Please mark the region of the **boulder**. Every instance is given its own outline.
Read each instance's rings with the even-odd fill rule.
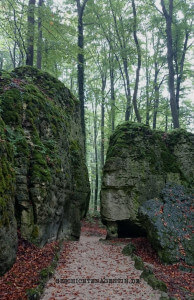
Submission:
[[[187,195],[183,186],[173,185],[167,184],[163,190],[160,198],[146,201],[140,208],[138,216],[142,226],[146,229],[147,235],[153,247],[157,252],[161,260],[165,263],[169,264],[177,262],[184,261],[186,264],[193,265],[194,261],[193,246],[193,237],[192,233],[194,213],[192,211],[192,207],[194,200],[193,195]]]
[[[125,122],[117,127],[115,131],[110,138],[106,161],[103,172],[103,176],[101,194],[101,215],[103,223],[107,226],[107,238],[142,236],[146,234],[145,229],[140,222],[138,215],[138,210],[141,205],[148,200],[158,196],[167,182],[182,184],[190,188],[192,186],[194,174],[193,159],[193,149],[194,135],[182,129],[175,130],[169,133],[165,133],[160,131],[152,130],[147,126],[142,124],[130,122]]]
[[[15,178],[15,191],[9,187],[6,189],[8,197],[3,190],[2,196],[6,205],[0,203],[1,213],[0,217],[4,220],[3,214],[7,214],[11,221],[10,230],[12,234],[12,242],[5,241],[7,233],[4,223],[0,222],[1,229],[0,244],[0,253],[13,245],[14,252],[17,247],[16,227],[20,230],[22,237],[40,246],[50,241],[61,238],[78,239],[80,234],[80,219],[86,215],[89,203],[90,192],[88,176],[84,152],[84,140],[81,130],[80,103],[62,83],[47,73],[43,72],[31,67],[20,67],[9,73],[2,72],[0,78],[1,82],[0,95],[0,109],[3,125],[3,134],[0,138],[6,140],[7,147],[11,147],[12,152],[4,149],[5,154],[0,150],[1,160],[6,157],[8,165],[12,164],[12,169],[8,168],[8,178]],[[8,185],[8,179],[4,178],[6,185]],[[0,263],[2,258],[0,254]]]

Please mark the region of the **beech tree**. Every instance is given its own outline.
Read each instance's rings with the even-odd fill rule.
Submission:
[[[83,53],[84,47],[84,32],[83,17],[86,4],[89,1],[87,0],[83,0],[83,2],[82,4],[80,0],[76,0],[77,4],[78,22],[78,82],[79,96],[81,111],[81,122],[82,130],[84,137],[85,138],[86,138],[85,125],[85,110],[84,105],[85,101],[84,90],[84,51]]]
[[[185,56],[188,49],[188,42],[189,36],[191,32],[191,25],[185,24],[182,28],[178,26],[175,14],[174,0],[168,0],[167,3],[163,0],[161,0],[161,4],[163,13],[166,23],[166,29],[167,51],[167,56],[169,75],[169,86],[170,100],[171,110],[174,128],[179,128],[179,110],[180,88],[183,76],[184,65],[185,61]],[[189,7],[185,1],[184,6],[184,10],[182,9],[186,19],[188,18],[186,14],[188,13]],[[181,35],[181,31],[185,32],[184,33],[184,38],[180,42],[179,40]],[[177,6],[179,6],[181,1],[178,1]],[[182,47],[181,43],[184,45]],[[176,74],[176,79],[174,78]]]
[[[0,69],[11,71],[16,67],[27,64],[36,66],[41,69],[50,73],[64,82],[80,101],[82,121],[82,131],[85,136],[86,152],[88,166],[92,190],[92,202],[95,210],[99,204],[99,194],[102,170],[104,165],[110,135],[117,125],[124,121],[140,121],[156,129],[168,131],[179,127],[189,129],[194,129],[191,125],[193,109],[191,91],[192,84],[191,49],[192,15],[191,4],[190,0],[149,0],[145,1],[125,0],[64,0],[63,4],[55,0],[0,0]]]
[[[34,58],[34,40],[35,20],[34,16],[35,6],[36,0],[29,0],[28,9],[28,26],[27,35],[26,60],[26,65],[28,65],[33,66]]]
[[[38,33],[37,50],[37,68],[40,69],[42,68],[42,58],[43,44],[42,27],[43,11],[42,11],[44,0],[39,0],[38,7]]]

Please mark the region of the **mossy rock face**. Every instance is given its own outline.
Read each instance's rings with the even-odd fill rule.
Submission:
[[[6,138],[5,133],[5,125],[0,116],[0,276],[4,273],[11,267],[14,262],[16,257],[17,243],[17,226],[14,213],[14,205],[15,201],[14,197],[15,191],[15,174],[13,166],[13,161],[12,148]]]
[[[157,252],[161,260],[165,263],[173,263],[185,260],[186,264],[193,265],[194,261],[193,250],[193,234],[192,236],[193,219],[194,215],[192,211],[192,207],[194,199],[192,195],[187,194],[183,186],[173,185],[167,184],[164,189],[163,189],[159,199],[149,200],[142,205],[139,210],[139,218],[142,224],[147,231],[147,235],[152,245]]]
[[[5,138],[9,149],[4,150],[5,155],[0,151],[0,155],[4,155],[8,161],[6,168],[12,165],[15,182],[15,192],[13,192],[15,216],[17,223],[23,237],[38,245],[42,246],[47,242],[59,238],[79,238],[80,232],[80,220],[86,213],[88,208],[90,192],[88,176],[84,152],[84,142],[81,130],[80,109],[80,103],[61,82],[48,74],[31,67],[20,67],[9,73],[1,72],[0,111],[3,127],[2,131]],[[7,176],[3,181],[3,187],[9,185],[9,179]],[[0,177],[4,167],[0,166]],[[13,176],[9,170],[9,176]]]
[[[102,188],[101,193],[101,215],[103,223],[107,226],[107,231],[110,232],[108,227],[111,222],[116,222],[118,227],[118,238],[125,233],[127,237],[138,236],[138,230],[144,229],[140,223],[138,216],[138,209],[145,201],[159,196],[161,191],[167,182],[184,185],[188,188],[192,188],[194,176],[193,155],[193,149],[194,135],[181,129],[172,131],[168,134],[160,131],[152,130],[147,126],[142,124],[130,122],[125,122],[117,127],[115,131],[110,138],[106,161],[103,172]],[[125,231],[122,227],[124,223],[129,227]]]

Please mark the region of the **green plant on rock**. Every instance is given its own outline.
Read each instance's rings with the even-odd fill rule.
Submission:
[[[132,243],[127,244],[124,248],[123,247],[122,254],[123,254],[127,256],[130,256],[135,252],[136,248],[134,244]]]

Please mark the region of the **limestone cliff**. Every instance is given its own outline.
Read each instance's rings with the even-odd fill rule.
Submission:
[[[17,227],[16,220],[14,215],[14,211],[15,177],[13,167],[13,159],[12,152],[13,150],[11,146],[8,142],[5,135],[5,125],[0,116],[0,275],[6,271],[8,266],[12,265],[16,257],[17,243]]]
[[[161,132],[152,130],[147,126],[141,124],[129,122],[125,122],[117,128],[111,137],[107,154],[106,162],[104,168],[101,196],[101,214],[103,222],[106,224],[108,232],[107,238],[122,236],[130,236],[145,235],[145,230],[140,223],[138,217],[138,208],[146,201],[158,197],[167,182],[185,185],[187,187],[191,187],[194,175],[193,158],[193,147],[194,135],[183,130],[175,130],[168,134]]]
[[[4,183],[0,183],[0,266],[2,273],[10,266],[14,259],[17,246],[17,240],[16,229],[20,230],[23,237],[36,244],[42,246],[49,241],[60,238],[79,238],[80,230],[80,220],[87,212],[90,192],[87,169],[85,164],[83,138],[81,131],[80,110],[79,102],[63,84],[48,74],[29,67],[16,68],[11,74],[3,72],[0,77],[0,111],[1,115],[0,174]],[[3,252],[11,248],[13,253],[11,261],[7,263],[7,267],[2,267]]]

